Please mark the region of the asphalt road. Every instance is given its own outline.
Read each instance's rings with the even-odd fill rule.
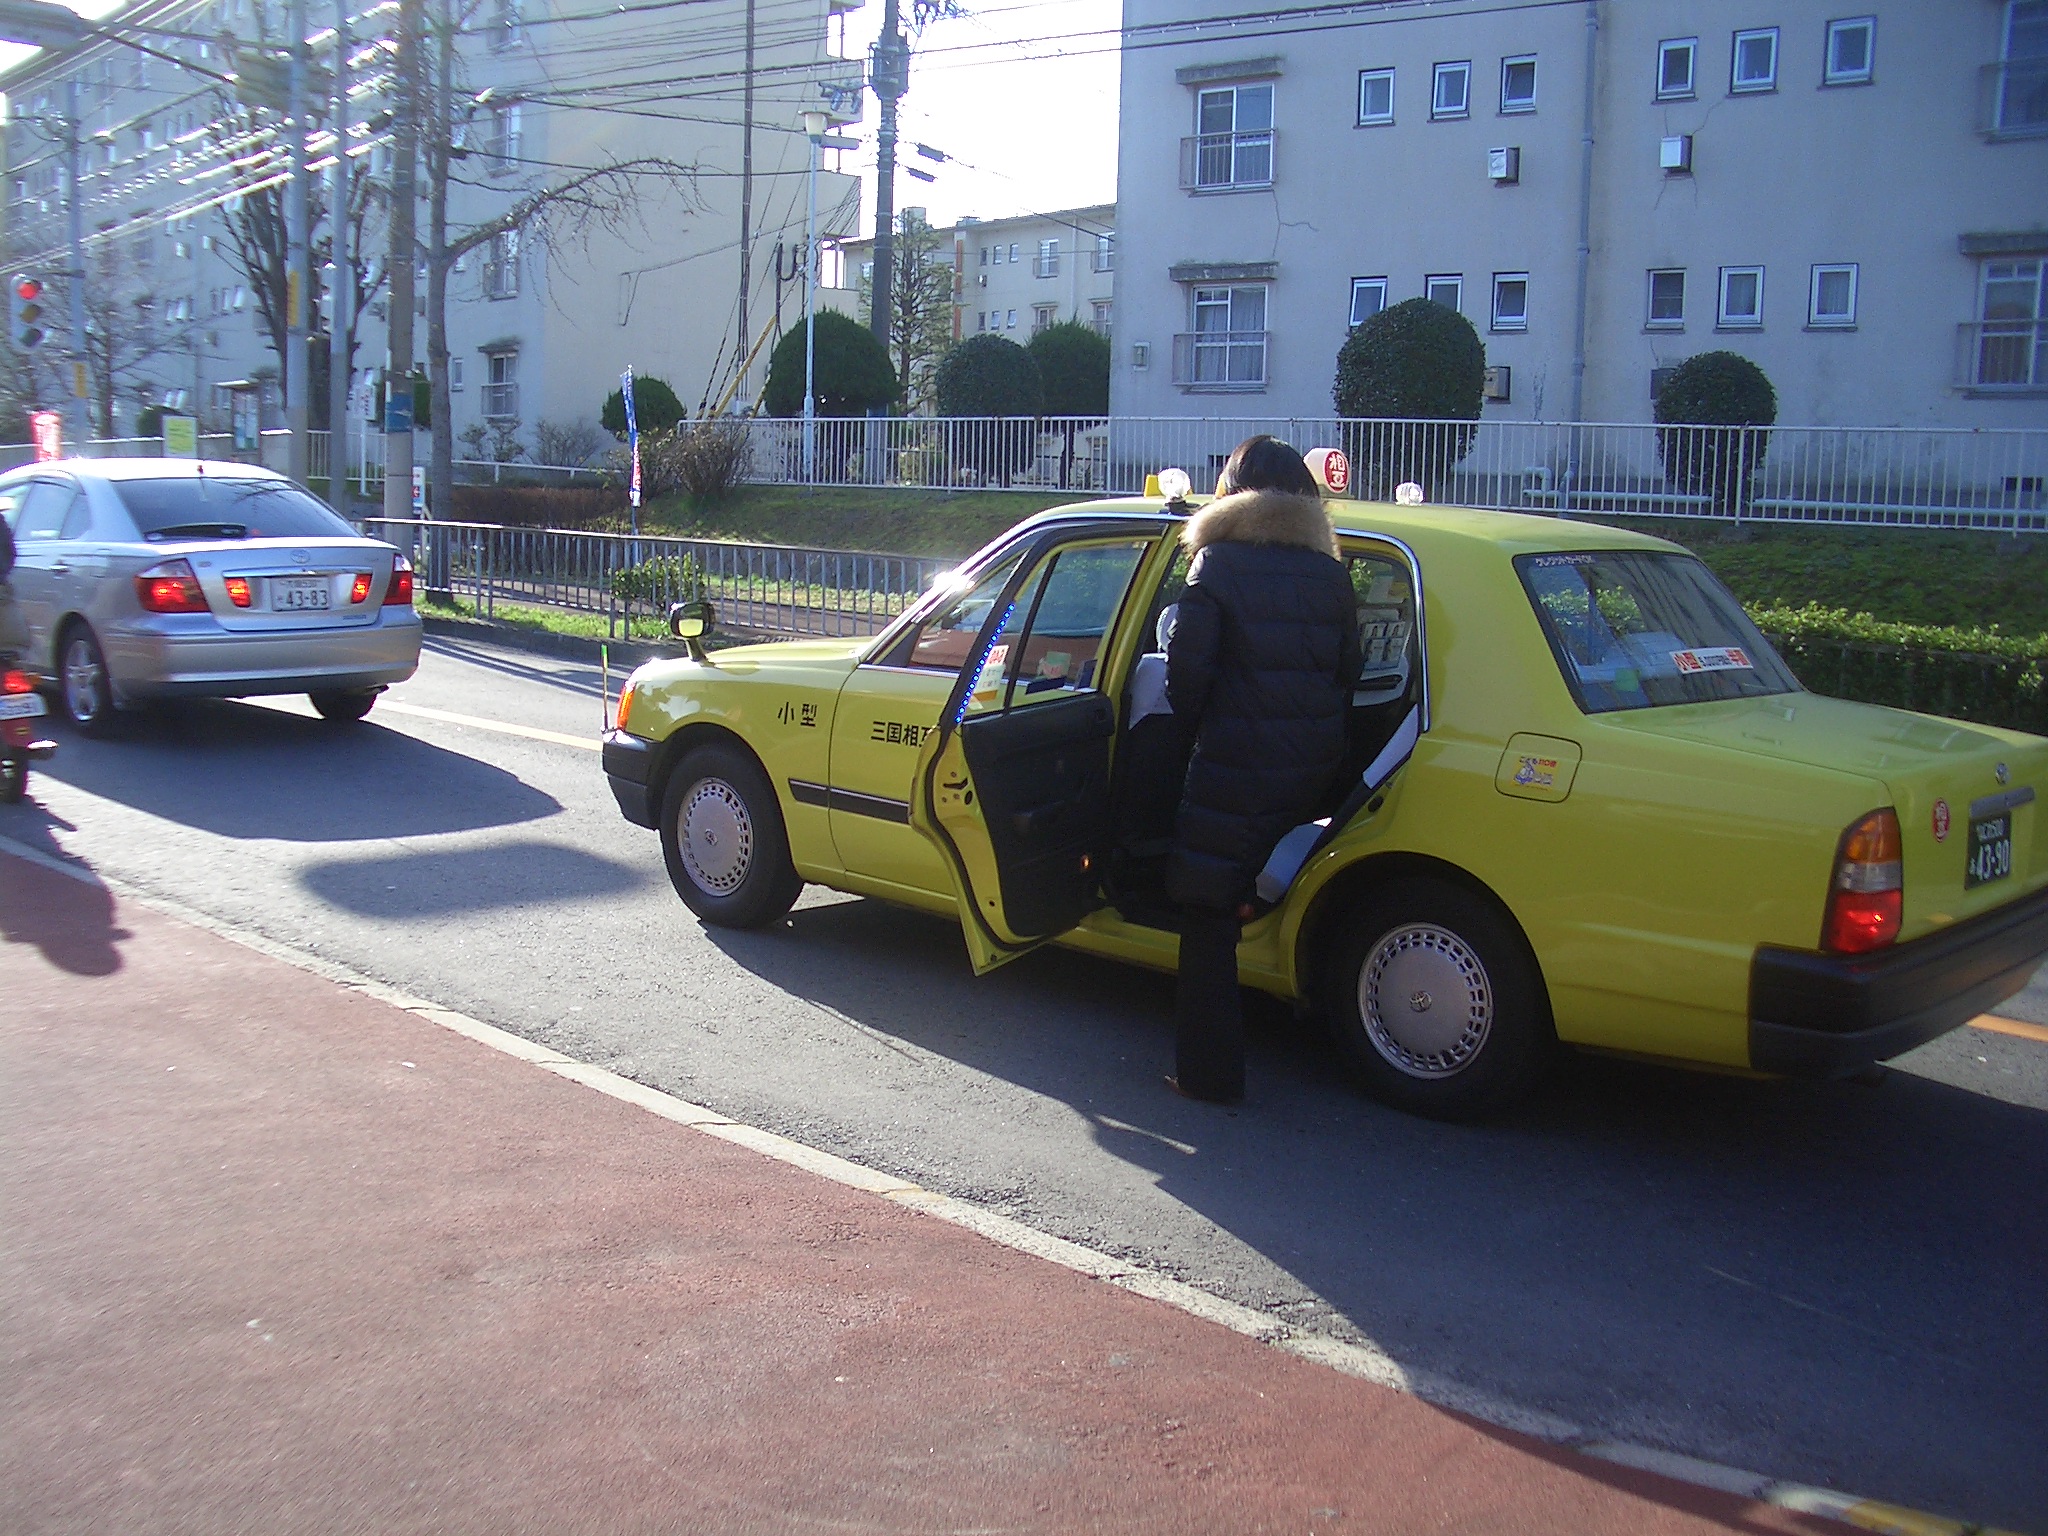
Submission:
[[[1770,1085],[1593,1059],[1571,1063],[1545,1099],[1501,1125],[1459,1129],[1408,1119],[1356,1095],[1317,1041],[1276,1006],[1255,1009],[1250,1102],[1231,1112],[1180,1101],[1161,1084],[1172,1053],[1167,978],[1049,951],[976,981],[953,926],[814,889],[778,930],[742,935],[702,929],[667,887],[654,836],[620,819],[599,772],[594,667],[435,637],[420,672],[354,730],[327,728],[300,701],[196,706],[145,718],[111,742],[64,741],[25,805],[0,809],[0,834],[339,962],[695,1101],[1158,1268],[1301,1325],[1368,1340],[1398,1359],[1606,1432],[1770,1474],[2018,1528],[2047,1531],[2048,1044],[1967,1028],[1901,1059],[1878,1083]],[[2048,1024],[2048,987],[2040,978],[2002,1011]]]

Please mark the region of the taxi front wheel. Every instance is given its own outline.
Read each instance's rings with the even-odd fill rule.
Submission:
[[[660,832],[666,868],[680,897],[702,921],[721,927],[753,928],[777,921],[794,903],[804,885],[791,860],[785,828],[771,784],[750,756],[727,745],[714,744],[691,751],[669,777],[663,799]]]
[[[1541,975],[1520,932],[1507,916],[1475,894],[1447,881],[1410,878],[1379,889],[1348,915],[1331,950],[1324,978],[1324,1009],[1339,1048],[1367,1091],[1397,1108],[1438,1119],[1473,1120],[1498,1112],[1532,1091],[1554,1052],[1555,1039]]]

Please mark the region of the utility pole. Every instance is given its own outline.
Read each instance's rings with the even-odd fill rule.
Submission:
[[[311,291],[308,172],[306,150],[310,97],[307,87],[307,0],[290,0],[287,10],[289,61],[287,113],[290,123],[291,178],[287,199],[287,277],[286,281],[287,345],[282,370],[289,432],[287,473],[303,483],[309,468],[310,385],[311,380],[308,315]]]
[[[390,219],[388,360],[386,393],[384,514],[389,519],[411,518],[413,458],[412,389],[416,261],[416,163],[419,141],[418,106],[420,55],[420,0],[399,0],[397,50],[394,64],[397,86],[395,108]]]
[[[885,0],[883,28],[872,52],[871,81],[880,106],[880,123],[877,142],[876,218],[871,289],[871,329],[887,350],[890,344],[890,316],[893,269],[894,179],[897,136],[897,103],[907,90],[908,46],[901,33],[899,0]]]
[[[753,137],[755,100],[756,0],[746,0],[745,21],[745,56],[740,224],[740,268],[738,298],[738,323],[739,393],[747,396],[746,383],[751,364],[753,343],[749,327],[749,308],[751,265],[753,162]]]
[[[347,429],[349,396],[352,377],[349,340],[355,309],[354,272],[348,247],[350,196],[349,130],[349,0],[335,0],[335,55],[330,122],[335,134],[335,162],[330,178],[330,223],[333,278],[329,287],[329,439],[328,478],[330,503],[346,511],[351,502],[347,477]]]
[[[817,185],[822,139],[827,123],[826,115],[819,111],[807,111],[801,114],[809,152],[807,238],[804,259],[805,293],[805,384],[803,408],[803,465],[806,484],[815,476],[815,298],[818,249],[817,227]]]
[[[453,508],[453,448],[450,355],[446,326],[446,294],[450,263],[447,253],[448,191],[453,135],[453,71],[459,16],[453,0],[438,0],[433,23],[433,82],[422,114],[428,126],[423,148],[428,179],[427,298],[427,359],[431,421],[429,441],[428,497],[437,513],[446,516]],[[435,583],[445,575],[437,561],[432,574]]]
[[[68,303],[73,353],[71,418],[74,448],[81,450],[90,436],[89,414],[90,410],[84,289],[87,279],[82,235],[81,154],[82,123],[76,74],[66,81],[65,136],[69,257]]]

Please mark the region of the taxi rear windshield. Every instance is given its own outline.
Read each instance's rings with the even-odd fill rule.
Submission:
[[[1600,551],[1522,555],[1514,561],[1564,676],[1583,712],[1597,713],[1795,692],[1800,685],[1731,595],[1699,561],[1686,555],[1636,551]]]
[[[355,537],[355,530],[309,493],[286,481],[250,476],[199,476],[131,479],[113,481],[113,487],[145,540]]]

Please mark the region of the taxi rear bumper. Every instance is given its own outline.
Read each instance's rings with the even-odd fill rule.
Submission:
[[[653,804],[650,783],[656,744],[618,729],[607,731],[602,740],[602,764],[615,799],[625,819],[651,830],[657,826],[658,807]]]
[[[1749,1053],[1753,1069],[1776,1074],[1810,1076],[1843,1072],[1903,1053],[1967,1022],[2023,989],[2048,950],[2048,887],[1987,913],[1869,956],[1835,956],[1761,946],[1753,957],[1750,982]]]

